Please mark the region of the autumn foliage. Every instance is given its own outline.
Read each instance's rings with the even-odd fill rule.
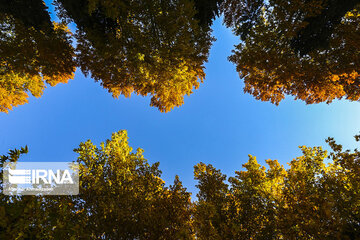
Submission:
[[[244,91],[263,101],[269,101],[278,105],[288,94],[309,104],[324,102],[329,103],[336,99],[360,100],[360,0],[349,0],[344,3],[340,0],[239,0],[114,0],[53,0],[59,22],[52,22],[43,0],[0,0],[0,113],[27,102],[29,95],[40,97],[47,86],[54,86],[74,78],[76,68],[96,81],[116,98],[133,94],[151,97],[150,104],[165,113],[183,104],[185,96],[193,93],[205,79],[205,65],[213,41],[211,25],[216,17],[223,13],[224,23],[241,39],[228,59],[234,64],[245,84]],[[327,139],[331,152],[318,147],[301,146],[302,155],[292,160],[284,167],[276,160],[266,160],[266,167],[258,163],[255,157],[250,155],[247,163],[230,178],[210,164],[200,163],[194,166],[194,176],[198,193],[193,198],[176,175],[171,186],[162,181],[159,163],[150,164],[144,157],[142,149],[133,150],[129,145],[126,131],[120,131],[98,146],[89,140],[80,144],[74,151],[79,155],[75,162],[80,164],[80,194],[75,196],[6,196],[0,193],[0,239],[244,239],[360,239],[360,150],[345,150],[331,138]],[[0,157],[0,170],[5,162],[15,162],[29,150],[25,147]],[[70,32],[68,24],[76,24],[76,31]],[[3,185],[1,170],[0,185]]]
[[[211,23],[217,17],[222,13],[225,25],[241,38],[241,42],[236,46],[229,60],[235,64],[240,76],[245,82],[244,92],[252,94],[256,99],[279,104],[286,95],[291,95],[309,104],[324,102],[329,103],[336,99],[345,98],[352,101],[360,100],[359,51],[359,22],[360,17],[359,0],[349,0],[344,3],[340,0],[296,0],[292,1],[274,0],[269,1],[259,0],[250,1],[220,0],[181,0],[171,1],[149,0],[134,1],[64,0],[55,0],[56,11],[61,23],[52,23],[43,0],[35,0],[26,4],[19,0],[11,0],[9,5],[6,1],[0,1],[0,57],[0,111],[6,112],[16,106],[27,102],[28,93],[40,97],[47,83],[52,86],[73,78],[75,67],[79,67],[83,73],[97,81],[116,98],[120,96],[130,97],[132,93],[151,97],[150,104],[164,113],[183,104],[185,95],[190,95],[205,79],[204,65],[208,58],[210,47],[214,39],[211,35]],[[70,23],[76,23],[76,30],[71,34],[65,26]]]
[[[79,67],[83,73],[97,81],[115,97],[122,95],[129,98],[132,93],[151,96],[151,105],[156,107],[164,113],[183,104],[184,95],[189,95],[205,80],[204,64],[207,60],[212,41],[210,25],[213,19],[218,13],[218,2],[214,1],[209,9],[199,1],[195,6],[193,1],[187,0],[165,1],[154,0],[134,1],[55,0],[56,10],[62,23],[51,23],[49,14],[42,0],[31,1],[30,13],[23,1],[11,0],[10,8],[7,3],[0,3],[3,8],[0,12],[0,26],[1,30],[0,41],[0,111],[6,112],[13,107],[27,102],[28,93],[40,98],[46,83],[53,86],[60,82],[64,83],[73,77],[75,67]],[[77,30],[71,34],[66,27],[68,23],[76,23]],[[24,14],[17,14],[18,10]]]
[[[133,92],[144,96],[151,95],[151,106],[156,106],[161,111],[167,112],[176,106],[182,105],[184,96],[192,93],[193,89],[197,89],[205,77],[203,65],[207,60],[212,39],[210,35],[210,27],[199,24],[195,17],[196,11],[192,2],[187,0],[169,1],[148,0],[142,1],[130,1],[126,4],[122,1],[107,1],[103,2],[94,0],[84,1],[58,0],[57,5],[62,19],[75,22],[78,29],[75,35],[77,42],[77,63],[84,74],[89,75],[97,81],[115,97],[122,95],[129,97]]]
[[[89,141],[82,143],[74,151],[78,153],[77,161],[80,165],[80,194],[76,196],[10,196],[0,195],[0,239],[207,239],[358,239],[360,235],[360,161],[360,152],[345,150],[330,137],[327,141],[333,151],[329,153],[320,147],[301,147],[302,155],[289,162],[289,167],[285,168],[275,160],[266,160],[267,168],[259,164],[254,156],[250,156],[243,169],[235,172],[235,176],[228,178],[212,165],[200,163],[194,167],[194,176],[198,183],[197,187],[199,191],[196,198],[191,201],[190,194],[176,176],[173,184],[167,187],[162,179],[158,163],[151,164],[144,158],[142,149],[133,150],[129,145],[126,131],[120,131],[98,147]],[[1,163],[16,161],[22,153],[26,153],[27,149],[11,151],[8,156],[2,156]]]
[[[329,103],[335,99],[345,98],[357,102],[360,98],[359,85],[360,81],[359,48],[360,37],[359,26],[360,20],[359,5],[356,5],[356,1],[351,1],[355,7],[347,10],[337,24],[332,22],[324,23],[324,28],[311,29],[311,26],[317,27],[321,18],[313,24],[309,25],[310,19],[320,16],[329,10],[327,3],[336,1],[313,0],[309,1],[302,0],[288,1],[277,0],[269,1],[241,1],[225,0],[223,5],[224,19],[227,26],[233,28],[234,32],[240,36],[243,41],[237,45],[229,60],[235,64],[240,77],[244,79],[245,85],[244,91],[253,95],[257,99],[278,104],[287,95],[291,95],[298,99],[304,100],[308,104],[324,102]],[[302,47],[307,45],[300,41],[302,39],[306,42],[317,34],[325,39],[327,43],[317,43],[312,47]],[[338,3],[339,7],[332,6],[332,10],[341,9],[343,3]]]
[[[72,45],[71,35],[65,24],[51,22],[50,18],[42,1],[30,1],[27,5],[20,1],[11,1],[11,4],[5,1],[0,1],[0,21],[0,112],[7,112],[14,107],[26,103],[29,93],[36,97],[40,97],[46,85],[54,86],[60,83],[64,83],[73,78],[75,69],[74,52]]]

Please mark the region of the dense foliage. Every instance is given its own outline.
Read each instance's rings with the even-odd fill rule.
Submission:
[[[2,0],[0,2],[0,104],[0,112],[6,112],[16,106],[26,103],[29,93],[36,97],[40,97],[45,87],[45,83],[54,86],[59,83],[65,83],[74,76],[75,67],[74,54],[70,33],[65,25],[51,22],[45,4],[40,0],[34,0],[26,2],[19,0],[12,0],[8,1]]]
[[[75,36],[77,43],[77,62],[84,74],[88,74],[116,97],[121,94],[128,97],[134,92],[145,96],[151,94],[151,104],[166,112],[175,107],[183,104],[183,97],[192,93],[193,89],[198,87],[205,77],[203,65],[207,60],[212,39],[210,35],[210,28],[205,25],[199,25],[195,17],[196,12],[193,3],[188,0],[164,1],[155,0],[133,1],[108,1],[82,0],[78,1],[66,0],[57,0],[60,17],[65,20],[75,22],[78,29]]]
[[[27,102],[28,92],[37,97],[41,96],[46,82],[52,86],[72,78],[76,65],[85,74],[97,81],[115,97],[122,95],[129,97],[133,93],[152,96],[150,104],[164,113],[183,104],[185,95],[190,95],[205,79],[204,65],[207,60],[212,41],[211,30],[212,21],[222,13],[225,25],[231,28],[242,39],[228,59],[236,64],[236,68],[245,83],[244,91],[253,95],[258,99],[278,104],[287,95],[291,95],[308,103],[330,102],[335,99],[345,98],[354,101],[360,100],[359,20],[359,0],[342,1],[338,0],[295,0],[291,1],[275,0],[240,0],[176,0],[172,1],[150,0],[133,1],[123,0],[110,1],[88,0],[54,0],[56,12],[62,23],[52,23],[43,0],[25,2],[21,0],[0,0],[0,13],[0,111],[6,112],[13,107]],[[76,23],[76,31],[71,34],[65,26],[70,23]]]
[[[80,194],[76,196],[10,196],[0,195],[0,239],[207,239],[360,239],[360,152],[345,150],[330,137],[327,141],[332,149],[329,154],[320,147],[300,147],[303,154],[290,162],[286,169],[275,160],[266,160],[269,168],[260,165],[252,155],[244,166],[244,170],[236,171],[234,177],[228,178],[210,164],[199,163],[194,168],[194,174],[199,191],[195,202],[191,202],[190,193],[185,189],[177,176],[172,186],[166,187],[157,164],[149,164],[143,156],[143,149],[138,149],[134,153],[129,145],[126,131],[120,131],[98,147],[90,141],[82,143],[75,151],[80,155],[76,161],[80,164]],[[20,155],[27,152],[27,148],[20,150],[14,150],[0,159],[2,164],[8,161],[17,161]]]
[[[360,77],[359,73],[360,69],[359,47],[360,37],[360,17],[358,1],[346,1],[351,3],[347,4],[337,1],[315,0],[302,0],[286,1],[280,0],[260,1],[243,1],[225,0],[223,5],[224,19],[227,26],[233,28],[235,33],[242,37],[243,41],[237,45],[229,59],[235,64],[240,77],[244,79],[245,85],[244,91],[253,95],[259,100],[268,101],[277,104],[288,94],[309,104],[323,102],[329,103],[333,100],[344,98],[354,101],[360,100]]]
[[[152,96],[150,104],[165,112],[183,104],[184,95],[190,95],[205,78],[204,67],[212,41],[210,26],[212,21],[219,12],[219,1],[214,1],[208,6],[204,2],[187,0],[165,1],[154,0],[134,1],[59,0],[55,1],[61,23],[52,23],[43,0],[37,0],[26,2],[19,0],[0,0],[0,57],[0,111],[6,112],[16,106],[27,102],[28,92],[37,97],[41,96],[46,82],[52,86],[60,82],[64,83],[72,78],[77,65],[85,75],[89,75],[116,97],[122,94],[127,97],[133,93]],[[77,31],[71,35],[66,26],[70,22],[76,23]]]

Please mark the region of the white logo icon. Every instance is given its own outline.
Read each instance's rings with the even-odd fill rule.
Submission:
[[[9,182],[13,184],[30,184],[31,182],[31,171],[29,170],[15,170],[9,169]]]

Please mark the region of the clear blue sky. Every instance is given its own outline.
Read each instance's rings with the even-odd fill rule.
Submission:
[[[72,151],[80,142],[90,139],[97,144],[111,137],[111,133],[123,129],[128,130],[130,145],[135,149],[141,146],[145,151],[145,156],[151,163],[159,161],[163,176],[167,184],[171,183],[177,173],[189,191],[195,191],[195,180],[193,180],[193,166],[200,161],[212,164],[228,175],[234,175],[234,170],[241,170],[242,164],[246,162],[248,153],[257,156],[259,162],[263,164],[265,159],[277,159],[284,165],[299,154],[298,145],[317,146],[325,146],[324,140],[330,135],[349,148],[357,147],[352,137],[360,131],[360,102],[337,101],[329,105],[325,104],[307,105],[300,101],[294,101],[292,97],[288,97],[278,106],[256,100],[250,95],[243,93],[243,81],[239,78],[234,65],[227,61],[234,44],[238,43],[238,38],[232,35],[231,31],[225,28],[218,18],[213,27],[216,40],[211,50],[209,61],[206,65],[206,81],[191,96],[186,97],[184,105],[168,113],[161,113],[155,108],[149,106],[150,97],[133,96],[129,99],[122,97],[114,100],[109,93],[91,79],[83,76],[78,70],[74,79],[67,84],[61,84],[55,87],[48,87],[41,98],[30,97],[28,104],[16,108],[7,114],[0,112],[0,154],[5,154],[9,149],[29,145],[29,154],[22,160],[31,161],[73,161],[78,156]]]

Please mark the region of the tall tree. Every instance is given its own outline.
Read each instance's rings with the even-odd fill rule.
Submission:
[[[199,193],[197,194],[198,200],[195,205],[194,214],[194,227],[196,235],[199,239],[210,239],[208,240],[224,239],[227,234],[227,201],[228,185],[224,182],[226,179],[226,175],[222,174],[220,170],[214,168],[211,164],[207,165],[200,163],[194,167],[194,177],[199,183],[197,186]]]
[[[83,143],[75,150],[79,155],[78,161],[80,165],[80,196],[73,201],[79,209],[76,219],[79,224],[80,231],[76,232],[78,238],[97,239],[101,238],[110,239],[174,239],[191,237],[190,214],[190,195],[183,187],[178,178],[175,179],[174,185],[168,188],[164,186],[164,182],[160,177],[162,172],[158,169],[159,163],[150,165],[144,157],[142,148],[133,153],[129,145],[126,131],[121,131],[113,134],[111,138],[97,147],[90,141]]]
[[[59,83],[65,83],[73,77],[75,69],[74,50],[71,44],[70,34],[65,25],[51,22],[45,4],[40,0],[22,1],[18,0],[2,1],[0,3],[0,54],[1,58],[0,63],[0,112],[7,112],[16,106],[26,103],[29,93],[36,97],[40,97],[45,87],[45,83],[54,86]]]
[[[270,167],[266,172],[265,167],[260,165],[253,156],[249,155],[249,161],[242,166],[247,170],[243,171],[236,171],[236,176],[228,179],[231,184],[231,196],[229,216],[230,216],[232,227],[232,239],[276,239],[280,235],[277,224],[278,219],[277,214],[277,210],[279,206],[279,198],[282,194],[283,179],[286,175],[283,169],[275,159],[275,161],[267,160]]]
[[[46,83],[53,86],[60,82],[64,83],[73,77],[75,66],[79,66],[85,75],[91,76],[116,97],[121,94],[129,98],[132,92],[145,96],[151,94],[151,105],[165,112],[183,104],[184,95],[190,95],[205,79],[204,64],[208,58],[209,49],[212,41],[210,26],[213,20],[219,13],[220,0],[215,0],[210,2],[186,0],[167,1],[153,0],[132,1],[122,0],[113,1],[79,0],[74,1],[64,0],[55,0],[57,13],[64,22],[60,24],[51,22],[47,8],[42,0],[23,1],[19,0],[0,0],[0,55],[2,59],[0,63],[0,111],[6,112],[16,106],[26,103],[29,92],[36,97],[41,96]],[[76,35],[72,35],[66,27],[65,22],[75,22],[77,27]],[[75,36],[76,44],[72,44],[72,36]],[[73,45],[77,49],[75,58]]]
[[[241,171],[236,171],[234,177],[228,178],[213,166],[200,163],[194,167],[194,176],[198,183],[197,199],[191,202],[190,195],[176,175],[173,185],[166,187],[157,163],[149,164],[143,156],[143,150],[133,151],[129,145],[126,131],[120,131],[112,135],[110,139],[96,147],[90,140],[83,143],[75,150],[79,155],[77,161],[80,165],[80,194],[76,196],[10,196],[0,195],[0,239],[207,239],[332,239],[360,239],[360,152],[347,150],[330,138],[326,140],[332,149],[330,153],[319,147],[301,147],[302,155],[289,162],[289,167],[285,168],[275,160],[266,160],[267,168],[259,164],[252,155]],[[10,161],[17,161],[20,155],[27,152],[27,148],[10,151],[8,155],[0,156],[0,169],[4,163]],[[4,185],[0,171],[0,185]],[[355,136],[359,142],[360,136]]]
[[[360,207],[360,194],[358,190],[360,178],[360,156],[358,151],[343,150],[341,145],[337,144],[332,138],[327,140],[332,150],[329,154],[320,147],[300,147],[303,155],[291,161],[287,170],[275,160],[265,160],[269,166],[267,170],[257,162],[255,157],[250,156],[248,162],[243,165],[244,170],[235,172],[237,176],[228,178],[231,186],[226,185],[226,177],[211,165],[199,164],[195,166],[195,176],[199,183],[198,201],[195,202],[194,229],[198,239],[337,239],[358,239],[360,235],[359,211]],[[359,135],[355,139],[360,140]]]
[[[80,191],[78,196],[10,196],[0,195],[0,239],[143,239],[193,239],[193,232],[191,222],[191,208],[190,193],[186,191],[178,177],[176,175],[173,186],[165,187],[165,183],[161,178],[161,172],[158,168],[159,163],[149,164],[143,155],[143,149],[133,152],[129,145],[126,131],[121,131],[113,134],[111,138],[97,147],[90,140],[80,144],[76,151],[79,155],[78,159],[80,179]],[[21,153],[26,153],[27,149],[11,151],[7,157],[2,155],[0,169],[5,162],[17,160]],[[3,184],[1,175],[0,184]]]
[[[226,0],[223,5],[225,23],[244,39],[235,49],[229,59],[235,64],[240,77],[244,79],[245,85],[244,91],[253,95],[258,99],[278,104],[288,94],[309,104],[323,102],[329,103],[333,100],[344,98],[354,101],[360,100],[359,81],[360,61],[359,56],[360,46],[359,21],[360,23],[359,5],[351,4],[344,8],[355,7],[345,12],[342,7],[335,15],[344,12],[337,24],[339,17],[325,17],[323,27],[316,19],[328,13],[336,5],[327,6],[333,1],[313,0],[306,0],[284,1],[280,0],[264,1],[239,1]],[[320,34],[311,33],[318,28],[323,30],[325,39],[331,29],[328,47],[324,48],[315,44],[308,47],[307,43]],[[328,19],[334,20],[330,28],[326,30]],[[316,28],[312,26],[309,19],[315,19],[315,25],[320,24]],[[304,46],[309,49],[301,50]]]
[[[212,39],[209,26],[200,24],[195,17],[196,11],[193,2],[188,0],[164,1],[154,0],[132,1],[108,1],[86,0],[73,1],[69,0],[56,0],[61,19],[75,22],[78,29],[75,36],[77,41],[78,64],[85,75],[89,75],[116,97],[121,94],[129,98],[132,92],[145,96],[151,95],[151,106],[156,106],[162,111],[166,112],[177,106],[182,105],[184,96],[192,93],[205,78],[204,64],[207,60]]]
[[[315,239],[321,236],[324,238],[331,238],[334,236],[329,236],[328,219],[323,215],[328,206],[328,200],[324,194],[322,183],[323,178],[319,176],[326,174],[326,167],[324,163],[328,153],[320,148],[301,147],[303,154],[304,155],[295,159],[290,162],[290,168],[287,172],[283,189],[282,203],[278,213],[281,231],[280,231],[286,239],[294,239],[298,237],[305,239]]]

